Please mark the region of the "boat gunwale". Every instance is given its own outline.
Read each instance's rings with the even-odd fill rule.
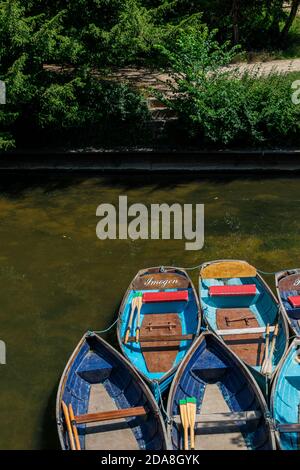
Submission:
[[[276,442],[274,430],[266,418],[268,416],[269,412],[267,403],[262,391],[257,382],[245,364],[212,330],[207,330],[202,332],[192,346],[179,366],[171,385],[167,403],[167,414],[171,421],[168,425],[167,429],[168,431],[168,441],[172,447],[172,438],[171,433],[173,424],[172,419],[172,406],[176,389],[180,381],[182,375],[190,359],[202,342],[205,340],[206,336],[211,336],[229,356],[232,356],[232,360],[237,362],[237,365],[240,369],[241,373],[243,373],[246,379],[251,385],[256,397],[258,398],[262,413],[262,417],[269,432],[271,450],[276,450]]]
[[[157,266],[153,267],[150,267],[139,270],[130,283],[124,295],[118,312],[117,333],[117,337],[120,349],[124,355],[123,348],[123,344],[122,339],[120,334],[121,318],[122,314],[128,298],[130,292],[135,281],[140,277],[147,274],[147,271],[164,269],[165,270],[161,273],[165,272],[169,273],[173,271],[175,274],[177,270],[177,272],[185,277],[189,282],[191,288],[193,292],[197,308],[198,318],[197,329],[194,334],[194,338],[189,348],[186,353],[187,354],[189,350],[192,346],[199,336],[202,320],[202,310],[197,292],[194,284],[187,272],[184,268],[177,267],[173,266]],[[133,365],[132,366],[137,370],[139,375],[143,378],[146,383],[152,384],[157,383],[158,385],[162,383],[174,374],[180,364],[176,364],[159,379],[151,379],[147,377],[144,373],[140,371]]]
[[[300,275],[300,268],[293,268],[295,269],[291,269],[283,271],[279,271],[275,273],[275,284],[278,301],[281,307],[282,312],[285,317],[289,327],[292,335],[300,336],[297,332],[292,325],[291,319],[290,318],[283,303],[279,284],[281,280],[291,275],[298,274]]]
[[[88,338],[95,337],[97,341],[110,351],[109,352],[127,368],[134,379],[141,387],[143,393],[151,405],[157,420],[160,424],[164,439],[164,444],[163,448],[166,450],[170,449],[170,445],[164,420],[158,405],[153,395],[144,380],[127,358],[125,357],[111,345],[95,332],[91,332],[87,331],[79,342],[72,353],[65,367],[60,380],[57,392],[56,401],[56,420],[59,438],[60,443],[62,450],[67,450],[65,445],[63,433],[65,432],[64,427],[61,421],[61,406],[62,398],[66,382],[70,372],[70,370],[76,358],[78,353]]]
[[[256,276],[260,281],[264,287],[271,296],[278,308],[278,313],[282,320],[282,324],[284,331],[286,337],[285,346],[282,356],[283,357],[287,351],[289,347],[290,332],[289,327],[289,323],[287,320],[285,312],[282,310],[282,306],[280,301],[274,293],[268,284],[256,269]],[[199,280],[203,279],[201,275],[201,270],[203,266],[207,266],[214,263],[223,262],[230,262],[234,261],[239,262],[250,264],[245,260],[223,259],[202,263],[200,266],[199,276]],[[201,301],[200,288],[199,284],[199,300],[201,305],[202,313],[202,317],[205,324],[209,330],[216,334],[215,331],[208,322],[204,314]],[[280,360],[275,368],[272,373],[270,380],[272,382],[278,370],[281,359]],[[246,365],[255,371],[260,377],[265,377],[260,370],[256,370],[249,363],[245,362]],[[217,335],[222,341],[226,344],[223,338]],[[218,279],[217,277],[212,279]]]
[[[282,369],[292,350],[295,346],[296,345],[300,345],[300,337],[295,337],[289,346],[286,352],[280,360],[278,370],[273,380],[272,385],[270,397],[270,411],[273,419],[274,425],[274,432],[277,444],[278,445],[280,449],[282,449],[280,436],[280,432],[276,429],[276,426],[274,412],[275,392],[281,372]]]

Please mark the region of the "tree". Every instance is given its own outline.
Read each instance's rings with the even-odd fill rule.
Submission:
[[[288,40],[287,39],[288,34],[293,23],[296,17],[300,4],[300,0],[293,0],[291,6],[290,14],[289,15],[283,28],[281,32],[281,39],[284,41]]]

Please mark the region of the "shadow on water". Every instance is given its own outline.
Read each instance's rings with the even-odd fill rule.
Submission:
[[[42,189],[44,194],[62,190],[82,184],[88,179],[95,180],[95,186],[100,185],[113,188],[119,188],[123,190],[139,189],[151,186],[153,192],[161,188],[174,189],[179,185],[191,183],[204,182],[219,185],[224,185],[229,184],[235,181],[252,181],[275,180],[284,178],[286,180],[300,178],[300,173],[296,172],[283,174],[270,172],[266,173],[224,172],[212,172],[210,173],[198,171],[197,174],[164,174],[145,172],[134,172],[126,173],[121,175],[117,173],[106,173],[99,171],[91,170],[79,171],[34,171],[34,173],[27,171],[8,171],[2,172],[2,178],[0,182],[0,193],[13,199],[21,196],[25,193],[37,189]]]
[[[60,448],[57,430],[55,413],[56,407],[56,397],[59,381],[56,385],[52,390],[48,400],[42,420],[42,428],[41,432],[39,436],[38,448],[43,450],[48,449],[53,449],[55,450]]]

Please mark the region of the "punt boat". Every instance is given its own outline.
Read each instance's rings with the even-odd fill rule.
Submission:
[[[189,351],[177,370],[170,390],[167,408],[170,423],[168,431],[171,442],[171,447],[175,450],[185,449],[208,450],[275,450],[275,438],[269,422],[267,406],[262,393],[249,370],[237,356],[213,333],[207,330],[200,335]]]
[[[72,355],[63,373],[59,386],[56,405],[56,415],[59,439],[63,450],[136,450],[140,449],[159,450],[167,449],[167,441],[164,423],[156,401],[147,386],[127,360],[111,346],[94,333],[87,333],[81,340]]]
[[[254,267],[244,261],[236,260],[223,260],[204,263],[200,269],[199,290],[200,300],[203,312],[203,317],[209,328],[215,332],[249,367],[261,387],[265,387],[274,376],[281,358],[287,350],[289,334],[288,324],[273,293]]]
[[[196,292],[192,282],[185,270],[173,267],[155,267],[139,271],[131,283],[123,299],[119,312],[119,318],[117,331],[120,348],[124,354],[150,386],[157,400],[161,399],[161,394],[168,389],[177,367],[182,360],[200,331],[201,321],[200,307]]]
[[[276,432],[276,436],[279,447],[283,450],[300,450],[300,339],[296,338],[292,343],[286,354],[282,360],[280,366],[273,383],[271,398],[271,410],[274,421]]]
[[[300,336],[300,269],[292,269],[294,270],[283,271],[276,273],[275,278],[276,288],[278,296],[279,301],[281,305],[283,313],[285,314],[288,321],[293,331],[296,335]]]

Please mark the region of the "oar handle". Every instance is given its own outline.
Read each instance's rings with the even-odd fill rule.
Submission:
[[[136,307],[136,297],[133,297],[131,303],[131,309],[129,318],[128,323],[128,324],[125,335],[124,344],[127,344],[129,337],[130,334],[133,317],[133,314]]]
[[[269,346],[270,330],[270,324],[268,323],[266,328],[265,345],[265,355],[264,362],[268,359],[269,351]]]
[[[130,333],[130,327],[127,327],[127,329],[125,335],[124,344],[127,344],[128,342],[129,337]]]
[[[189,427],[187,422],[186,425],[184,427],[184,450],[189,450],[188,441],[188,431]]]
[[[140,294],[139,297],[136,298],[137,314],[137,319],[136,336],[136,342],[139,342],[140,332],[140,315],[143,302],[142,300],[142,296]]]
[[[136,342],[139,342],[140,334],[140,327],[137,327],[136,330]]]

